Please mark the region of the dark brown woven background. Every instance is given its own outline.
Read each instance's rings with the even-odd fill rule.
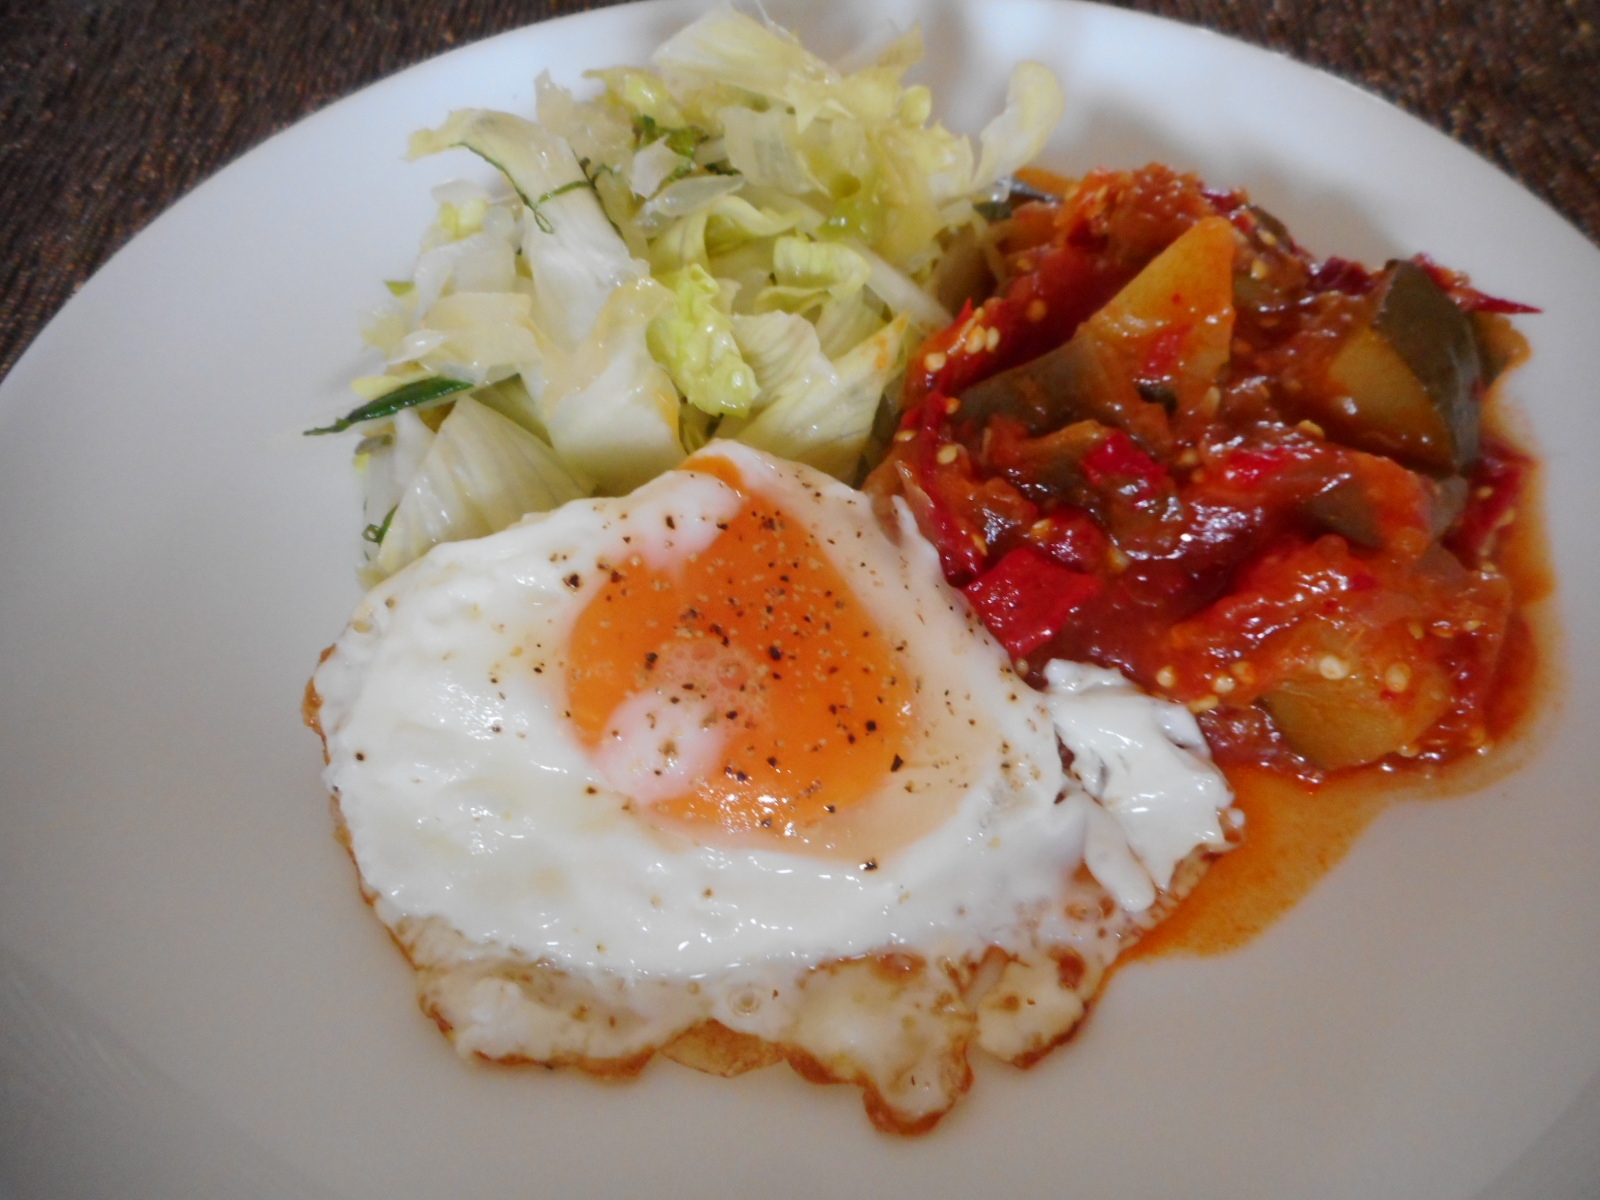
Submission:
[[[262,139],[360,86],[462,43],[551,16],[602,5],[579,0],[39,0],[0,0],[0,376],[4,375],[43,325],[106,258],[181,194]],[[1600,0],[1132,0],[1127,6],[1210,27],[1328,69],[1401,105],[1509,170],[1587,233],[1600,241]]]

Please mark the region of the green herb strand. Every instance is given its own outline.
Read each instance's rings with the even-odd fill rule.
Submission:
[[[306,436],[339,433],[357,424],[393,415],[405,409],[420,406],[475,386],[470,382],[440,377],[429,377],[401,386],[354,410],[330,425],[304,431]]]
[[[364,528],[362,536],[365,540],[380,546],[387,533],[398,508],[397,504],[390,509],[380,524],[369,524]]]
[[[690,125],[669,128],[661,126],[655,119],[646,114],[641,114],[634,122],[637,144],[639,148],[664,138],[669,149],[680,157],[692,158],[701,144],[708,140],[709,134],[698,126]]]
[[[541,210],[543,204],[568,192],[587,187],[593,187],[592,181],[586,177],[582,179],[570,181],[549,190],[531,202],[526,201],[532,213],[537,226],[543,233],[554,234],[554,227]]]
[[[463,142],[456,142],[455,146],[469,150],[498,170],[508,180],[523,202],[532,212],[537,227],[544,233],[554,234],[554,227],[540,209],[543,204],[568,192],[585,187],[593,188],[593,181],[587,176],[555,187],[535,198],[530,198],[517,183],[509,171],[495,158],[476,147]]]

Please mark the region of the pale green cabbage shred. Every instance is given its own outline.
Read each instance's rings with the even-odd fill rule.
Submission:
[[[898,38],[867,68],[842,74],[772,24],[724,8],[706,14],[660,46],[649,65],[588,72],[603,90],[583,101],[541,74],[537,120],[486,110],[455,111],[440,128],[413,135],[412,157],[465,147],[499,168],[503,187],[445,184],[412,279],[389,283],[390,300],[368,318],[363,335],[384,357],[383,371],[354,382],[364,401],[433,375],[473,384],[432,408],[365,422],[357,462],[366,486],[368,583],[386,577],[440,542],[481,536],[585,494],[621,494],[674,465],[713,437],[730,437],[855,481],[911,348],[953,316],[929,290],[945,250],[958,235],[984,226],[975,207],[1039,152],[1063,113],[1062,90],[1046,68],[1027,62],[1014,69],[1004,110],[981,132],[979,147],[931,122],[931,93],[902,79],[924,52],[916,28]]]

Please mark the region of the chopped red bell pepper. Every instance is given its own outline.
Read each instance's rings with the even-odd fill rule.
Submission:
[[[1473,565],[1492,556],[1498,533],[1514,519],[1517,503],[1524,489],[1530,466],[1529,459],[1502,446],[1489,445],[1469,478],[1469,500],[1462,515],[1446,540],[1447,544],[1465,563]]]
[[[1030,543],[1037,545],[1055,560],[1073,569],[1091,573],[1097,571],[1104,560],[1110,544],[1107,537],[1085,510],[1063,505],[1029,527],[1028,536]]]
[[[1097,578],[1065,567],[1032,545],[1022,545],[1005,554],[993,568],[963,589],[988,628],[1015,658],[1023,658],[1055,637],[1072,613],[1099,592],[1102,585]]]
[[[1117,486],[1126,482],[1134,482],[1153,488],[1168,478],[1167,470],[1140,447],[1124,432],[1118,430],[1113,432],[1084,457],[1082,464],[1085,477],[1096,487]]]
[[[1464,274],[1442,266],[1425,254],[1416,254],[1411,260],[1427,271],[1438,285],[1449,294],[1464,311],[1511,315],[1540,313],[1542,309],[1521,302],[1486,294],[1471,286]]]
[[[1305,450],[1289,445],[1266,444],[1241,446],[1226,453],[1218,463],[1218,473],[1223,481],[1232,487],[1246,491],[1259,490],[1294,464],[1307,457]]]

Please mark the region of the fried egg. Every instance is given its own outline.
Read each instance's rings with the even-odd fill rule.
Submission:
[[[1029,687],[940,572],[936,554],[901,510],[881,522],[868,498],[815,472],[733,443],[717,443],[626,497],[577,501],[486,538],[440,546],[369,594],[311,682],[307,713],[324,737],[327,782],[365,894],[418,970],[423,1004],[464,1054],[631,1074],[658,1052],[724,1075],[785,1058],[808,1078],[859,1082],[875,1123],[903,1133],[930,1128],[971,1084],[970,1045],[1025,1065],[1071,1034],[1115,954],[1183,891],[1206,856],[1227,846],[1230,799],[1187,710],[1149,700],[1112,672],[1052,663],[1045,692]]]

